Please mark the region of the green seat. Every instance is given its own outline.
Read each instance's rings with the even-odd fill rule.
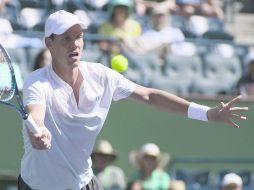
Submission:
[[[230,94],[233,88],[242,75],[242,72],[241,63],[238,57],[223,57],[217,54],[212,53],[210,54],[206,54],[204,58],[204,77],[198,78],[194,81],[193,89],[191,89],[195,92],[204,94],[215,95],[220,93],[223,94]]]
[[[129,67],[133,69],[138,70],[140,74],[140,84],[146,86],[150,86],[151,84],[151,80],[153,79],[154,75],[158,73],[160,74],[161,72],[161,63],[158,55],[155,53],[137,54],[133,52],[124,52],[124,54],[127,58],[129,62]]]

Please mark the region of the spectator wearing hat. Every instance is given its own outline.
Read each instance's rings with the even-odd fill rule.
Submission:
[[[245,62],[246,70],[243,75],[239,80],[237,84],[237,93],[242,95],[246,97],[254,97],[254,51],[252,52],[250,52],[246,57]]]
[[[234,173],[229,173],[225,175],[222,180],[221,185],[221,190],[242,190],[243,186],[243,182],[241,177],[238,175]]]
[[[109,16],[109,20],[103,23],[99,28],[98,33],[106,37],[114,37],[118,39],[122,39],[126,38],[139,36],[142,32],[142,29],[140,24],[137,20],[130,18],[129,14],[130,15],[132,11],[133,6],[133,2],[130,0],[111,0],[109,3],[108,8]],[[108,51],[112,52],[117,53],[120,51],[118,46],[114,44],[111,44],[110,42],[106,40],[102,40],[100,43],[100,48],[104,51],[108,52]]]
[[[131,178],[128,186],[130,190],[134,190],[133,186],[138,184],[142,184],[142,189],[145,190],[165,190],[169,188],[170,182],[170,176],[163,170],[164,168],[167,164],[169,160],[169,155],[166,153],[162,153],[157,145],[153,143],[147,143],[142,146],[138,151],[135,150],[131,151],[129,156],[130,162],[133,166],[137,168],[137,170]]]
[[[184,41],[185,39],[183,32],[179,29],[175,27],[170,26],[170,11],[167,7],[160,4],[158,4],[152,8],[150,18],[149,24],[143,28],[143,32],[140,36],[133,38],[128,38],[124,39],[124,46],[127,50],[132,51],[136,53],[142,54],[144,53],[155,52],[163,59],[164,59],[165,53],[169,51],[172,44],[178,44]]]
[[[93,165],[94,173],[97,177],[105,190],[113,190],[111,189],[117,190],[121,190],[126,188],[126,182],[125,175],[122,169],[116,166],[112,165],[112,163],[116,160],[117,156],[117,154],[110,143],[106,140],[100,140],[94,150],[92,154]]]

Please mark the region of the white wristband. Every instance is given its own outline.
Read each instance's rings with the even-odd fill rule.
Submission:
[[[191,102],[188,108],[188,118],[204,121],[208,121],[207,112],[210,108],[210,107],[198,104]]]

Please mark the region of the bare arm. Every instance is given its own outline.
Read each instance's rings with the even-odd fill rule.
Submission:
[[[184,99],[165,91],[160,90],[151,88],[147,88],[139,85],[135,85],[135,87],[134,91],[130,97],[128,98],[130,99],[142,102],[146,104],[150,105],[159,110],[161,110],[167,112],[173,112],[182,114],[187,115],[188,105],[189,107],[190,102]]]
[[[147,88],[139,85],[135,85],[134,92],[130,95],[129,99],[139,101],[152,106],[157,109],[162,110],[166,112],[172,112],[187,115],[190,102],[184,99],[172,94],[165,91],[160,90],[151,88]],[[241,96],[234,98],[226,103],[222,102],[218,105],[209,109],[206,114],[209,121],[216,122],[223,122],[235,128],[241,127],[232,120],[246,120],[246,117],[236,114],[237,113],[243,111],[247,111],[249,107],[233,107],[234,104],[240,101]]]

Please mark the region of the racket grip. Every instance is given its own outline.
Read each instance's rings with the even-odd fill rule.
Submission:
[[[35,122],[30,115],[29,115],[27,119],[25,120],[24,120],[26,125],[32,133],[36,134],[40,134],[41,132],[41,131]]]

